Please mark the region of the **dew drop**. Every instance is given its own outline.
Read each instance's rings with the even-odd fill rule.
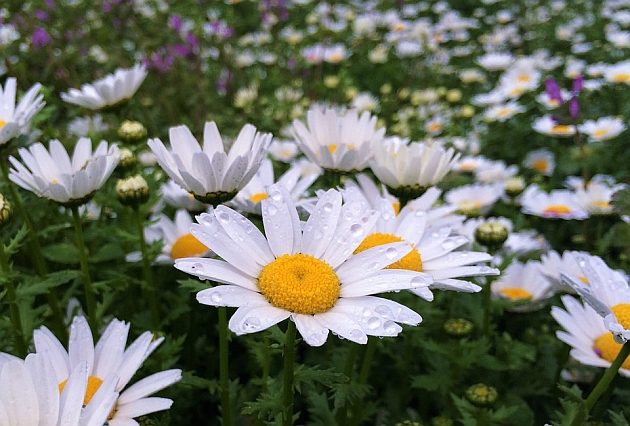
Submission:
[[[393,259],[397,256],[398,252],[398,250],[397,249],[393,247],[390,247],[386,249],[385,254],[388,259]]]
[[[278,211],[277,207],[272,204],[268,204],[267,206],[266,213],[270,216],[275,216]]]
[[[323,206],[323,211],[327,213],[328,213],[332,212],[333,208],[333,207],[332,203],[325,203]]]
[[[223,298],[222,295],[217,292],[215,292],[211,294],[211,301],[215,303],[219,303],[221,302]]]
[[[360,224],[356,223],[350,227],[350,230],[353,236],[355,237],[359,237],[363,235],[364,231],[363,227]]]
[[[381,319],[377,317],[372,317],[368,319],[367,324],[369,329],[374,330],[380,327],[381,325]]]

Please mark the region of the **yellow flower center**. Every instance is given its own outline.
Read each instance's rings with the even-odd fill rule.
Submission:
[[[86,388],[85,397],[84,395],[83,405],[87,406],[91,400],[102,384],[103,380],[95,376],[89,376]],[[67,383],[67,379],[63,381],[58,385],[60,395],[62,393]]]
[[[170,255],[173,260],[181,258],[201,256],[208,251],[208,248],[193,236],[193,235],[189,233],[183,235],[176,240],[171,249]]]
[[[543,212],[546,214],[550,215],[559,216],[571,213],[572,209],[568,206],[563,204],[552,204],[545,208]]]
[[[404,240],[392,234],[384,233],[374,233],[367,236],[361,243],[354,252],[354,255],[371,248],[390,243],[401,242]],[[412,246],[412,250],[405,256],[396,262],[389,265],[386,269],[401,269],[421,272],[423,269],[422,259],[420,253],[416,248]]]
[[[550,99],[548,102],[550,106],[556,107],[560,105],[560,101],[556,99]]]
[[[629,83],[630,81],[630,73],[626,72],[621,72],[623,73],[619,73],[612,76],[612,80],[613,82],[624,83]]]
[[[497,116],[503,118],[509,116],[512,111],[512,109],[508,107],[500,107],[497,112]]]
[[[0,120],[0,129],[4,127],[6,125],[6,121],[5,121],[1,119]]]
[[[551,129],[552,134],[553,133],[560,134],[571,134],[572,132],[572,127],[568,125],[555,124]]]
[[[603,209],[607,209],[611,207],[611,206],[609,201],[599,200],[600,201],[596,201],[592,202],[592,205],[599,208]]]
[[[529,75],[525,74],[521,74],[517,77],[517,81],[520,83],[528,83],[531,79]]]
[[[441,131],[442,127],[441,123],[434,122],[429,124],[428,127],[429,132],[437,132]]]
[[[268,198],[268,193],[264,192],[259,192],[261,193],[256,193],[254,194],[249,197],[250,201],[256,204],[260,203],[263,200]]]
[[[597,138],[601,138],[606,136],[609,132],[607,129],[598,129],[593,132],[593,137]]]
[[[514,301],[531,300],[533,297],[532,293],[522,288],[516,287],[509,287],[498,290],[501,295]]]
[[[541,173],[543,173],[547,172],[548,168],[548,164],[547,160],[541,159],[537,159],[539,160],[534,160],[531,165],[532,168],[537,171]]]
[[[619,353],[621,349],[622,345],[616,342],[613,337],[612,333],[608,332],[603,334],[596,339],[593,345],[593,349],[596,354],[601,358],[612,363]],[[623,362],[621,368],[630,369],[630,357]]]
[[[340,290],[340,280],[332,267],[325,262],[312,256],[302,253],[289,255],[283,255],[277,258],[263,268],[258,278],[257,285],[262,295],[274,306],[294,313],[312,315],[325,312],[331,309],[339,298]]]
[[[471,172],[477,169],[478,167],[477,163],[473,161],[466,161],[468,162],[464,162],[460,163],[459,168],[462,171],[467,172]]]
[[[518,96],[522,95],[525,91],[525,88],[523,87],[514,87],[510,92],[511,95],[514,96]]]
[[[626,329],[630,329],[630,303],[621,303],[623,304],[618,304],[612,307],[611,309],[620,325],[621,325]]]
[[[331,144],[327,145],[327,148],[330,153],[330,154],[334,154],[337,150],[338,149],[338,145],[336,144]]]

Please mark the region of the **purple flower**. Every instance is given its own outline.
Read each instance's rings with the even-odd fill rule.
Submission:
[[[579,101],[577,96],[575,96],[570,100],[569,105],[569,110],[571,117],[573,120],[577,120],[579,117],[580,112],[580,108]]]
[[[573,81],[572,88],[572,93],[575,97],[582,90],[583,86],[584,78],[582,75],[578,75]]]
[[[545,89],[548,96],[551,100],[556,101],[561,104],[563,101],[560,88],[556,80],[552,78],[548,78],[550,79],[545,80]]]
[[[49,16],[47,12],[43,10],[39,10],[39,9],[35,11],[34,14],[37,19],[41,21],[47,21]]]
[[[180,16],[176,15],[171,15],[169,18],[169,26],[178,33],[181,29],[183,24],[182,18]]]
[[[52,40],[46,29],[41,27],[37,27],[33,33],[32,38],[32,43],[34,47],[38,48],[43,47],[49,44]]]

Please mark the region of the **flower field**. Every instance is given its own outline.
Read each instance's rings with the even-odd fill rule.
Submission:
[[[7,0],[0,8],[0,426],[315,425],[383,426],[630,425],[630,142],[630,2],[626,0],[442,0],[410,1],[376,0],[315,1]]]

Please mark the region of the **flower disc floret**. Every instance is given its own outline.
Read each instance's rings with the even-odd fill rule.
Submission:
[[[382,233],[374,233],[367,236],[355,250],[353,254],[357,254],[368,249],[390,243],[399,242],[404,241],[400,238],[392,234]],[[412,250],[405,256],[396,262],[389,265],[386,269],[400,269],[423,272],[421,255],[416,248],[412,248]]]

